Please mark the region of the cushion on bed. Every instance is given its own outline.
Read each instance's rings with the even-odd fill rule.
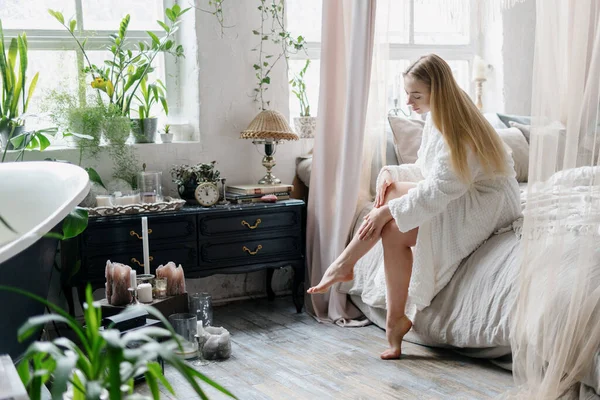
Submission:
[[[500,120],[507,126],[505,127],[510,127],[510,123],[511,121],[519,123],[525,125],[530,125],[531,123],[531,117],[529,116],[524,116],[499,113],[497,115]]]
[[[528,177],[529,155],[529,145],[524,136],[519,129],[515,128],[496,129],[503,142],[509,146],[514,163],[514,167],[516,174],[516,178],[518,182],[527,182]]]
[[[510,121],[510,127],[513,127],[519,129],[527,141],[529,144],[530,142],[531,130],[531,126],[522,124],[512,121]]]
[[[393,135],[395,151],[399,164],[410,164],[415,163],[417,156],[417,152],[421,144],[422,132],[425,121],[400,117],[389,116],[388,119]]]
[[[394,145],[398,159],[399,164],[410,163],[414,163],[417,158],[417,153],[421,143],[424,121],[399,117],[390,116],[388,119],[393,133]],[[528,175],[529,155],[529,144],[525,137],[518,128],[506,128],[495,129],[501,138],[511,149],[518,182],[527,182]]]

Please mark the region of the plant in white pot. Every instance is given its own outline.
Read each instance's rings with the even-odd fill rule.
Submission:
[[[155,83],[147,84],[147,76],[141,79],[140,88],[140,96],[135,95],[136,100],[139,102],[138,115],[138,119],[132,119],[132,127],[134,138],[136,143],[154,143],[159,119],[151,114],[151,110],[154,104],[160,103],[166,116],[168,116],[168,106],[165,94],[166,88],[162,81],[158,80]]]
[[[307,60],[304,66],[296,76],[289,81],[292,87],[292,93],[298,98],[300,105],[300,117],[294,117],[294,126],[301,139],[314,138],[314,134],[316,129],[316,117],[311,116],[310,110],[310,106],[306,91],[305,75],[311,60]]]

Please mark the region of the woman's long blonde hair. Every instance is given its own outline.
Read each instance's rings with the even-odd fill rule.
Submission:
[[[503,144],[501,139],[474,104],[470,98],[456,83],[449,65],[440,57],[434,54],[430,54],[422,57],[408,68],[405,73],[426,84],[430,89],[430,108],[433,122],[443,135],[450,149],[452,166],[460,179],[468,182],[471,178],[467,162],[468,148],[470,147],[476,154],[485,172],[491,175],[495,173],[507,174]]]

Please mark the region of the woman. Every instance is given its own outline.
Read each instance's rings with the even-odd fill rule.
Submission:
[[[384,359],[400,358],[402,338],[413,326],[406,314],[407,307],[411,314],[428,306],[433,298],[449,281],[462,259],[466,257],[495,231],[517,219],[521,212],[518,185],[516,181],[512,158],[496,132],[457,84],[447,63],[440,57],[432,54],[422,57],[407,69],[404,75],[405,90],[408,97],[407,104],[418,114],[428,113],[416,163],[384,167],[378,177],[374,208],[365,218],[357,234],[343,252],[327,270],[319,284],[309,289],[308,294],[324,293],[336,282],[352,280],[354,264],[373,247],[377,240],[382,239],[387,293],[387,310],[386,333],[390,348],[380,355]],[[411,247],[415,247],[414,261]]]

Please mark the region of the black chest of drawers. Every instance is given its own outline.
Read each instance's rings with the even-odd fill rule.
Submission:
[[[303,304],[305,264],[305,225],[306,217],[305,202],[298,200],[288,200],[275,203],[260,203],[244,205],[217,206],[210,208],[187,206],[176,212],[151,213],[105,217],[90,218],[88,227],[81,235],[65,244],[62,264],[81,265],[69,284],[64,284],[67,294],[72,292],[68,287],[76,287],[81,300],[86,285],[90,283],[94,289],[104,287],[106,261],[120,262],[135,268],[138,274],[143,273],[143,252],[141,232],[141,216],[148,216],[149,242],[151,273],[160,265],[172,261],[183,266],[186,278],[198,278],[218,274],[243,273],[267,269],[267,295],[271,299],[275,296],[270,285],[274,269],[290,265],[294,268],[293,299],[299,313]],[[67,296],[71,309],[74,301]]]

